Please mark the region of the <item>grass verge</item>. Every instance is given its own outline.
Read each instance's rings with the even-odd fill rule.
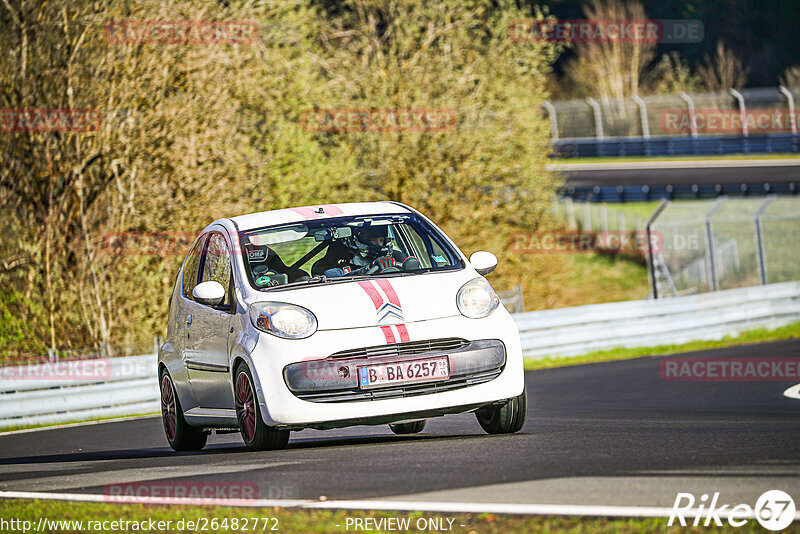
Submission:
[[[133,528],[146,532],[186,532],[201,531],[204,524],[207,531],[230,532],[268,532],[274,530],[291,533],[335,533],[373,531],[432,532],[437,528],[417,528],[429,520],[439,520],[444,529],[456,532],[480,534],[559,532],[635,533],[650,532],[704,532],[710,530],[701,528],[668,527],[666,518],[635,519],[538,516],[515,516],[491,514],[441,514],[370,511],[314,510],[275,508],[237,508],[209,506],[177,506],[127,505],[14,499],[0,501],[0,515],[7,521],[11,519],[30,522],[28,530],[35,530],[42,517],[51,522],[43,531],[58,532],[126,532],[119,522],[117,527],[108,522],[104,526],[88,522],[121,521],[171,521],[170,526],[152,528],[145,523],[145,528]],[[409,528],[378,528],[370,521],[371,528],[353,526],[354,519],[378,521],[391,518],[409,522]],[[764,531],[752,520],[743,527],[734,529],[726,524],[714,532],[749,532]],[[61,528],[55,526],[52,521],[83,521],[82,525],[62,523]],[[234,517],[238,520],[237,528],[231,528]],[[248,528],[242,528],[246,518],[250,518]],[[194,528],[189,528],[187,521],[196,521]],[[253,518],[258,518],[258,526],[253,528]],[[270,518],[267,522],[260,518]],[[127,528],[133,530],[128,523]]]
[[[532,370],[627,359],[649,356],[657,356],[719,348],[786,339],[800,338],[800,320],[785,326],[770,330],[763,328],[746,331],[737,336],[727,336],[718,340],[694,341],[682,344],[657,346],[653,347],[620,348],[593,352],[573,357],[549,357],[541,359],[525,359],[525,370]]]

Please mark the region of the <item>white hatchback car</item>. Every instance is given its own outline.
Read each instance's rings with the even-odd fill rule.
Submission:
[[[180,270],[170,299],[168,335],[158,354],[163,423],[170,446],[176,450],[201,450],[210,432],[240,431],[245,444],[253,450],[285,448],[291,430],[386,424],[397,434],[420,433],[429,417],[473,411],[487,433],[511,433],[523,427],[527,410],[519,329],[484,276],[496,268],[497,258],[489,252],[476,252],[468,259],[440,229],[418,211],[393,201],[291,208],[221,219],[207,226],[194,242]]]

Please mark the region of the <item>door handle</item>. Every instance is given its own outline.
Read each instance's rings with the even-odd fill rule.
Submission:
[[[187,317],[186,324],[187,330],[189,329],[192,323],[192,315],[188,315]]]

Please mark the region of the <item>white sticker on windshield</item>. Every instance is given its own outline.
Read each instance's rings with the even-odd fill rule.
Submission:
[[[437,256],[435,255],[431,257],[438,263],[447,263],[447,260],[442,256]]]

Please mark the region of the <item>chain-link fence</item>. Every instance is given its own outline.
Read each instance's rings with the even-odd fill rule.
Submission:
[[[647,138],[654,137],[742,136],[779,133],[796,134],[799,126],[796,107],[800,94],[800,87],[789,88],[781,86],[712,92],[659,95],[621,99],[602,97],[549,102],[544,103],[545,113],[549,116],[554,139],[608,138],[635,137]]]
[[[554,214],[561,220],[565,222],[569,230],[592,232],[644,232],[648,213],[645,217],[640,213],[635,213],[616,206],[610,206],[604,203],[582,202],[575,202],[569,197],[565,197],[554,203]]]
[[[722,197],[713,202],[703,201],[674,203],[665,201],[653,215],[647,230],[650,244],[648,264],[653,295],[659,298],[795,280],[800,280],[800,199],[783,197],[732,199]]]

